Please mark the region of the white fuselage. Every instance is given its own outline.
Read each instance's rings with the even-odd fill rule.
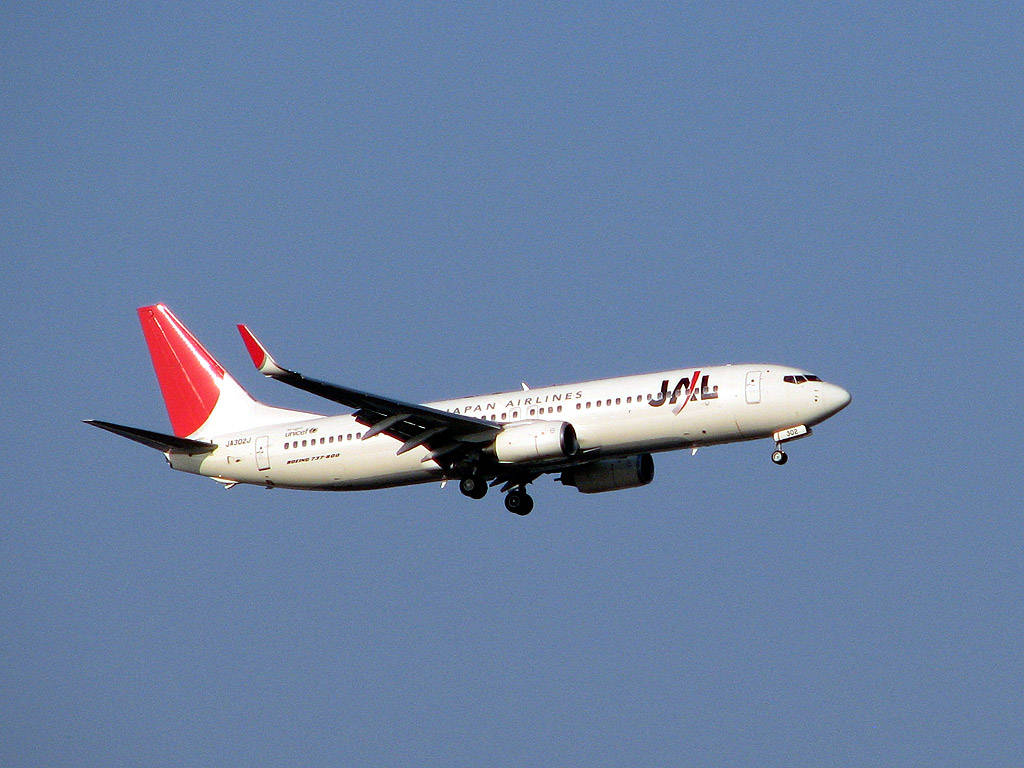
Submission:
[[[594,458],[610,458],[768,437],[777,431],[797,425],[812,426],[831,416],[849,401],[849,395],[838,386],[822,381],[791,381],[805,372],[785,366],[754,364],[682,369],[429,403],[430,407],[502,424],[539,420],[570,422],[574,428],[582,451]],[[367,428],[348,415],[315,418],[224,434],[200,436],[217,444],[216,450],[203,455],[167,454],[172,467],[232,483],[253,483],[275,487],[332,490],[358,490],[441,480],[445,471],[421,446],[396,456],[401,440],[382,434],[361,440]]]

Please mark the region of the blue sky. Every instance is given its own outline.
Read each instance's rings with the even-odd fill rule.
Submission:
[[[881,4],[474,6],[143,4],[91,7],[7,3],[0,13],[0,206],[4,496],[0,528],[0,759],[4,765],[1017,765],[1024,747],[1024,566],[1020,437],[1024,28],[1014,7]],[[652,486],[590,497],[541,479],[530,518],[429,485],[356,495],[234,489],[169,471],[158,454],[78,423],[92,417],[163,430],[169,426],[133,309],[158,300],[168,304],[258,399],[331,413],[332,406],[255,374],[232,324],[247,321],[285,363],[324,379],[415,401],[699,364],[758,360],[800,365],[851,390],[854,403],[774,467],[767,442],[657,456]]]

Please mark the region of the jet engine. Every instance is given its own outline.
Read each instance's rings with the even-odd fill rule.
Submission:
[[[496,436],[493,447],[494,454],[500,463],[509,463],[550,460],[571,457],[578,452],[579,446],[573,426],[567,422],[547,421],[533,421],[506,426]]]
[[[654,474],[654,463],[651,454],[641,454],[624,458],[603,460],[588,464],[563,472],[560,479],[562,483],[576,487],[581,493],[596,493],[642,486],[651,482]]]

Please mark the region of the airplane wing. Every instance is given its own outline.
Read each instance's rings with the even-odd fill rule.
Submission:
[[[423,461],[434,460],[449,466],[462,450],[491,442],[502,428],[496,423],[385,397],[313,379],[280,366],[261,343],[243,323],[237,327],[256,368],[266,376],[354,409],[356,421],[370,428],[363,434],[363,440],[383,433],[402,442],[396,453],[401,454],[420,446],[426,447],[430,451]]]

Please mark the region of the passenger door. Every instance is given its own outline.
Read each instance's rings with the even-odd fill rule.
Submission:
[[[270,469],[269,456],[269,436],[256,437],[255,444],[255,454],[257,469],[261,471]]]
[[[750,371],[746,373],[745,397],[748,404],[756,404],[761,402],[761,383],[763,375],[761,371]]]

